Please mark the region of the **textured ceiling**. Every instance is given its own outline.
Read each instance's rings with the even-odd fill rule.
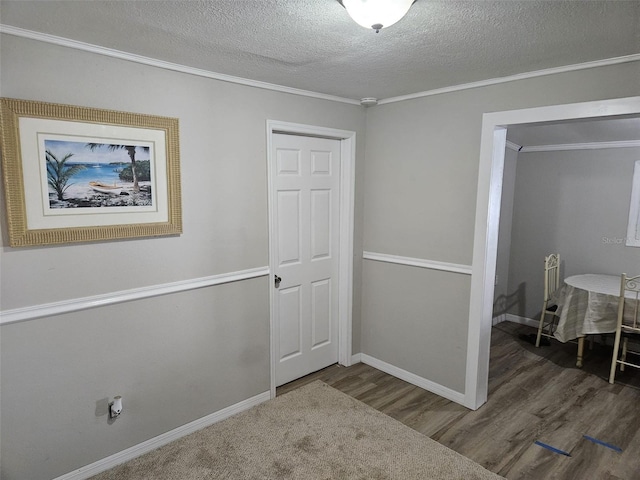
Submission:
[[[417,0],[403,20],[377,34],[354,23],[337,0],[193,0],[65,1],[1,0],[0,21],[4,24],[214,72],[357,100],[364,97],[389,98],[527,72],[640,53],[640,1],[607,0],[503,0],[445,1]]]

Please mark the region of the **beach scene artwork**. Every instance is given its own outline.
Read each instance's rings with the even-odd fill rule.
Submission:
[[[120,207],[150,207],[154,206],[153,183],[153,153],[151,144],[143,142],[137,144],[128,140],[124,143],[116,140],[107,142],[91,140],[85,141],[58,139],[44,139],[44,157],[48,195],[50,209],[95,209],[96,214],[105,209],[112,212]]]
[[[179,135],[179,122],[176,118],[7,98],[0,99],[0,129],[3,134],[0,151],[2,159],[2,179],[7,191],[5,201],[10,247],[17,247],[180,235],[182,230]]]

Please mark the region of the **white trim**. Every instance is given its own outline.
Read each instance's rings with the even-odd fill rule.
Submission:
[[[366,354],[362,353],[361,358],[362,362],[400,379],[433,393],[452,401],[465,406],[465,395],[461,393],[431,381],[407,371]]]
[[[513,150],[517,152],[520,152],[524,147],[515,143],[510,141],[506,141],[506,148]]]
[[[262,403],[270,399],[270,392],[264,392],[255,396],[237,403],[211,414],[124,450],[115,454],[58,477],[53,480],[84,480],[151,451],[194,432],[219,422]]]
[[[0,33],[2,33],[74,49],[160,68],[172,71],[248,86],[291,94],[356,105],[360,106],[360,100],[357,100],[310,91],[233,76],[164,61],[122,51],[65,38],[20,28],[0,23]]]
[[[464,84],[452,86],[411,94],[383,99],[378,101],[378,105],[380,105],[453,92],[522,80],[543,76],[552,75],[574,71],[626,63],[640,61],[640,53],[578,64],[569,65],[518,74],[503,77],[495,78]]]
[[[44,304],[8,310],[0,312],[0,325],[46,317],[122,303],[191,290],[269,275],[269,267],[256,268],[181,281],[126,290]]]
[[[365,251],[363,254],[363,259],[403,265],[444,271],[469,275],[472,273],[472,267],[468,265],[443,262],[433,260],[423,259],[371,252]]]
[[[353,258],[355,221],[354,217],[355,205],[355,172],[356,150],[356,132],[317,126],[272,120],[266,120],[267,138],[268,197],[269,201],[268,213],[269,231],[269,262],[272,267],[275,255],[272,239],[273,225],[271,171],[272,138],[275,133],[286,133],[337,139],[341,141],[340,221],[339,287],[338,309],[339,313],[338,326],[338,361],[341,365],[350,366],[352,361],[352,313],[353,291]],[[275,398],[276,390],[276,359],[274,299],[275,291],[270,282],[270,361],[271,395]]]
[[[513,323],[530,326],[538,329],[539,324],[539,320],[537,320],[530,318],[512,314],[506,314],[504,320]]]
[[[635,162],[632,184],[632,191],[631,195],[626,239],[625,244],[630,247],[640,247],[640,160]]]
[[[355,220],[355,172],[356,150],[356,132],[343,132],[341,140],[341,162],[340,203],[341,208],[340,221],[340,271],[339,276],[340,280],[339,301],[339,363],[347,367],[351,366],[352,348],[352,322],[353,300],[353,271]]]
[[[540,145],[522,146],[507,140],[506,144],[506,148],[522,153],[558,151],[583,150],[606,149],[640,147],[640,140],[611,141],[605,142],[593,142],[547,145]]]
[[[502,323],[506,321],[506,314],[499,314],[501,315],[494,316],[492,320],[492,325],[494,326],[500,323]]]
[[[358,354],[353,354],[351,360],[351,365],[357,364],[358,363],[362,363],[362,353],[356,353]]]
[[[565,144],[549,145],[523,146],[520,151],[522,153],[539,152],[558,151],[581,150],[606,149],[640,147],[640,140],[631,140],[627,141],[596,142],[582,143]]]
[[[478,185],[498,183],[499,189],[488,191],[478,188],[477,198],[475,230],[470,298],[470,317],[468,331],[466,376],[465,383],[465,402],[471,409],[476,409],[486,402],[488,394],[489,351],[492,322],[497,255],[498,229],[486,230],[489,223],[499,225],[506,139],[507,129],[495,126],[488,131],[483,123],[483,138],[487,135],[490,141],[481,143],[481,159],[484,154],[490,158],[502,158],[501,162],[491,163],[487,169],[479,168]],[[486,231],[486,235],[478,241],[478,231]],[[479,283],[483,288],[473,287]],[[472,311],[477,306],[481,311]],[[482,262],[478,261],[481,256]]]
[[[634,97],[562,105],[558,105],[500,112],[485,113],[483,117],[481,138],[475,223],[471,289],[469,311],[469,320],[466,380],[465,385],[465,404],[477,410],[487,400],[489,358],[498,234],[504,163],[506,131],[508,126],[533,123],[640,114],[640,96]]]

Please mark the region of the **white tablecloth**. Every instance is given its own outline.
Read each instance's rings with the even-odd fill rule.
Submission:
[[[559,341],[564,342],[591,334],[610,333],[615,332],[617,319],[618,301],[620,290],[620,276],[589,274],[569,277],[565,280],[565,284],[557,293],[555,297],[560,309],[560,318],[554,335]]]

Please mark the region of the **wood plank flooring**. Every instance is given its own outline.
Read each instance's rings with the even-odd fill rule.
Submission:
[[[318,379],[390,416],[475,461],[510,480],[570,480],[574,479],[621,480],[640,480],[640,370],[629,368],[618,377],[615,386],[607,382],[612,348],[596,344],[593,350],[586,349],[583,370],[575,367],[576,345],[552,341],[552,345],[538,349],[518,336],[535,332],[532,328],[505,322],[493,327],[492,336],[488,402],[475,412],[364,364],[358,364],[348,368],[335,365],[278,388],[279,395]],[[570,453],[570,457],[558,454],[535,444],[536,440]],[[584,434],[622,449],[622,453],[585,439]]]

